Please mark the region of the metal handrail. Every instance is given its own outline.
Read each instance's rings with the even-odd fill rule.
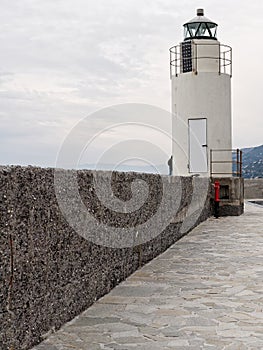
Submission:
[[[232,48],[227,45],[216,43],[200,43],[192,42],[193,47],[204,46],[208,45],[212,46],[219,46],[219,54],[217,57],[205,56],[197,56],[196,54],[197,50],[192,50],[193,55],[191,59],[196,62],[195,66],[197,67],[197,61],[203,59],[219,60],[218,72],[219,74],[223,73],[228,74],[232,77]],[[179,44],[170,48],[169,53],[170,51],[170,78],[177,76],[182,72],[183,60],[181,52],[181,44]],[[189,58],[185,58],[185,60],[189,60]]]
[[[238,149],[211,149],[210,152],[210,173],[211,177],[214,175],[230,175],[236,177],[242,177],[242,164],[243,162],[242,155],[243,157],[242,150]],[[231,173],[229,172],[214,172],[213,169],[213,164],[229,164],[236,165],[236,171],[233,170],[233,166]],[[232,158],[231,160],[213,160],[213,152],[231,152]],[[233,159],[233,154],[235,154],[236,160]]]

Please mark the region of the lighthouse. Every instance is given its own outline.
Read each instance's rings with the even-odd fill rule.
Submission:
[[[173,163],[173,175],[188,176],[194,175],[208,177],[214,172],[221,176],[232,176],[232,150],[231,99],[232,55],[231,47],[220,43],[217,38],[218,25],[204,15],[204,9],[198,9],[196,17],[184,24],[184,37],[182,42],[170,49],[170,67],[172,98],[172,133],[173,143],[172,147]]]

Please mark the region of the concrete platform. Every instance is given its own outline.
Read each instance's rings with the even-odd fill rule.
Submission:
[[[186,349],[190,350],[205,349],[235,350],[252,349],[263,349],[263,207],[247,203],[245,214],[239,217],[225,217],[218,219],[212,218],[202,224],[160,256],[135,273],[78,317],[47,338],[45,342],[34,348],[34,350],[102,350],[124,350],[141,349],[145,350]]]

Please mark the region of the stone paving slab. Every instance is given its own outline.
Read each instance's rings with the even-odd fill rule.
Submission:
[[[263,208],[250,204],[246,204],[245,214],[239,217],[212,218],[201,224],[160,256],[135,273],[75,319],[68,323],[33,350],[113,350],[167,350],[175,349],[179,350],[216,349],[230,350],[263,349]]]

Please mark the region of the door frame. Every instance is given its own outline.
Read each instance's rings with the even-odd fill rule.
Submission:
[[[200,117],[196,118],[188,118],[188,169],[189,173],[193,174],[196,173],[206,173],[209,171],[208,164],[208,147],[207,143],[208,137],[207,118],[203,117]],[[195,172],[197,171],[191,171],[190,164],[190,121],[192,121],[193,120],[205,120],[206,122],[206,145],[204,146],[202,146],[206,148],[206,164],[207,170],[205,171],[201,171]]]

